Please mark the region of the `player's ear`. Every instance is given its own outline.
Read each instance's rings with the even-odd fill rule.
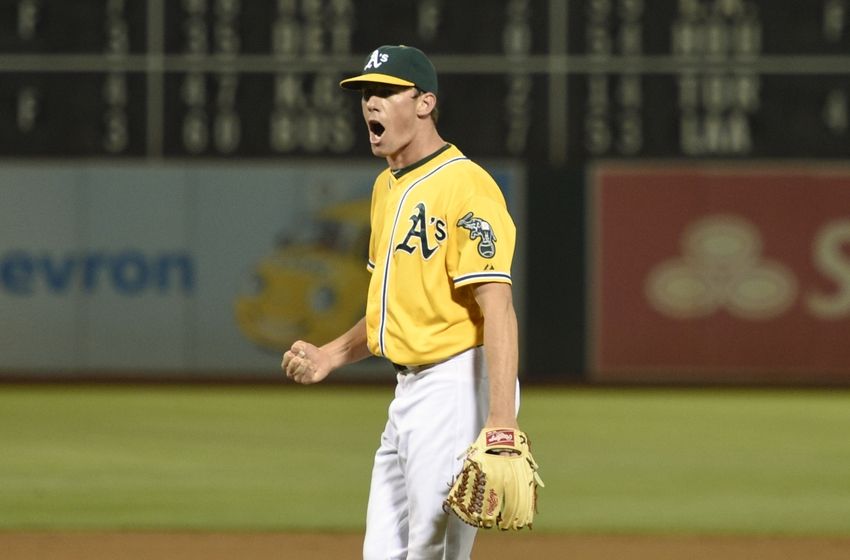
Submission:
[[[417,116],[423,118],[429,116],[436,106],[437,98],[432,92],[424,92],[417,97]]]

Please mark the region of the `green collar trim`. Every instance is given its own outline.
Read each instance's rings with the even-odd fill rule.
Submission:
[[[399,179],[409,172],[429,162],[447,150],[452,146],[448,142],[444,146],[428,156],[406,167],[396,170],[390,170],[395,179]]]

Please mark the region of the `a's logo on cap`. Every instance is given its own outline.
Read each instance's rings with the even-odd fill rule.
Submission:
[[[366,65],[364,68],[364,71],[374,68],[377,68],[387,61],[389,57],[388,54],[382,53],[377,49],[372,52]]]

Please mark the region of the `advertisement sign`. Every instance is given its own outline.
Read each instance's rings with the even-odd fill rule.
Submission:
[[[359,163],[167,165],[3,165],[0,178],[0,372],[21,372],[32,377],[94,372],[155,376],[183,372],[201,375],[277,375],[282,351],[298,338],[321,344],[344,332],[363,316],[369,275],[366,269],[371,188],[382,162],[368,161]],[[512,166],[488,167],[504,191],[519,226],[522,220],[523,176]],[[523,262],[520,245],[515,263],[515,289],[521,294]]]
[[[588,361],[594,380],[658,381],[823,382],[850,379],[850,169],[808,165],[726,165],[714,164],[691,165],[625,166],[610,164],[598,167],[593,174],[591,196],[593,232],[591,236],[590,317],[592,326]]]

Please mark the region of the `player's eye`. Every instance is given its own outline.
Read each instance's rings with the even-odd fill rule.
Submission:
[[[380,98],[385,98],[389,96],[388,89],[386,88],[374,87],[369,88],[364,88],[362,91],[364,100],[368,101],[372,96],[376,96]]]
[[[374,86],[370,87],[364,87],[362,90],[362,94],[363,100],[368,101],[372,96],[376,96],[380,98],[387,98],[400,92],[407,88],[392,87],[386,86]]]

